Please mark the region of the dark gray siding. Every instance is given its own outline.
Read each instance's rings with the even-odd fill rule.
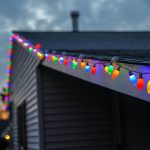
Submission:
[[[26,134],[27,140],[27,146],[28,150],[40,150],[39,145],[39,128],[38,121],[39,123],[38,117],[38,113],[37,94],[37,81],[36,68],[39,63],[39,59],[30,54],[24,49],[22,47],[15,43],[14,45],[13,52],[13,65],[12,78],[11,85],[12,85],[11,89],[12,91],[11,100],[13,100],[13,108],[13,130],[14,150],[18,150],[18,136],[17,117],[17,108],[24,100],[26,104],[26,122],[27,136]]]
[[[113,150],[115,146],[115,138],[113,124],[113,118],[112,103],[111,92],[103,88],[75,78],[56,71],[50,69],[42,66],[41,71],[41,85],[43,106],[43,113],[44,125],[43,123],[45,147],[44,150],[90,150],[99,150],[97,149],[106,150]]]
[[[148,102],[142,101],[138,99],[133,98],[126,95],[119,94],[120,104],[120,109],[122,129],[123,142],[123,146],[124,150],[150,150],[150,118],[150,103]]]

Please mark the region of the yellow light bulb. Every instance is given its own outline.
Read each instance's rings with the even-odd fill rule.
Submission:
[[[104,68],[105,72],[109,73],[108,72],[108,66],[104,66],[106,67]]]
[[[5,135],[5,140],[9,141],[11,138],[12,137],[8,134]]]
[[[149,79],[147,86],[147,91],[149,95],[150,93],[150,81]]]
[[[72,58],[72,62],[75,62],[77,60],[73,59]]]
[[[55,56],[52,56],[52,62],[56,61],[55,60]]]

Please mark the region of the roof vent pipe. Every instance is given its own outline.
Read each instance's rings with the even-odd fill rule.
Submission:
[[[77,11],[72,11],[71,14],[72,22],[73,28],[73,32],[78,32],[78,24],[79,12]]]

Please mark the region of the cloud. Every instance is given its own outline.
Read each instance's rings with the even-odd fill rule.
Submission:
[[[2,81],[0,86],[3,86],[4,82],[6,69],[7,59],[7,54],[9,39],[9,32],[12,30],[28,30],[33,31],[56,30],[54,31],[62,30],[71,31],[72,29],[71,25],[70,12],[73,10],[79,10],[81,15],[80,16],[80,30],[140,30],[149,30],[150,26],[150,18],[149,14],[150,8],[150,4],[148,0],[138,0],[134,1],[128,0],[72,0],[42,0],[44,1],[36,0],[16,0],[14,1],[2,0],[0,7],[0,50],[1,54],[0,59],[0,78]]]

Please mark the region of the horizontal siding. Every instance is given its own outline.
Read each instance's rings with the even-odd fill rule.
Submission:
[[[97,86],[86,82],[58,72],[44,67],[41,69],[42,77],[41,87],[42,91],[43,110],[44,130],[45,150],[86,150],[99,150],[97,149],[106,150],[111,150],[115,149],[114,145],[114,130],[113,126],[112,103],[112,98],[107,93],[108,91]]]
[[[12,132],[13,136],[13,144],[14,150],[17,150],[18,148],[18,134],[17,127],[18,129],[17,120],[17,111],[16,113],[17,109],[16,110],[14,105],[13,107],[14,109],[11,110],[13,111],[12,114],[13,118],[12,116],[13,120],[12,119],[13,123],[13,134]]]
[[[40,150],[39,130],[38,110],[38,106],[37,101],[38,100],[37,96],[37,81],[36,68],[39,64],[39,59],[30,54],[24,49],[22,47],[15,43],[14,45],[13,56],[13,67],[12,71],[11,90],[14,92],[11,96],[11,100],[13,100],[14,109],[13,118],[13,132],[14,150],[19,150],[18,139],[17,117],[17,109],[20,104],[24,101],[26,102],[26,124],[27,150]]]

